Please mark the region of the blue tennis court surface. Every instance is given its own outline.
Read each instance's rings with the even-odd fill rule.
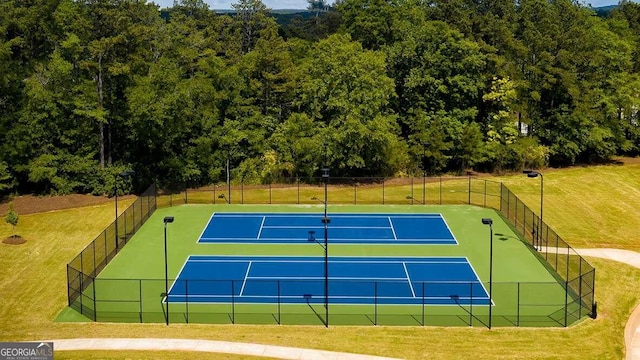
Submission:
[[[328,257],[329,304],[374,304],[483,305],[489,304],[489,296],[474,270],[465,257]],[[259,256],[189,256],[169,292],[168,302],[177,303],[323,303],[325,279],[324,272],[324,257]]]
[[[328,239],[330,243],[420,244],[458,244],[441,214],[341,214],[330,214],[330,223],[328,227]],[[214,213],[199,238],[199,243],[309,243],[310,231],[319,240],[324,240],[324,226],[322,222],[323,214],[313,213]]]

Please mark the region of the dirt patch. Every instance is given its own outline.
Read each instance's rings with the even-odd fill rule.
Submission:
[[[0,217],[4,217],[8,210],[9,203],[12,202],[14,206],[14,210],[20,215],[37,213],[65,209],[87,206],[96,205],[114,201],[114,199],[104,196],[100,196],[73,194],[74,195],[56,196],[42,196],[28,195],[16,196],[8,199],[4,199],[0,205]],[[120,196],[119,199],[125,199],[133,197],[133,195]]]
[[[2,242],[2,243],[12,245],[18,245],[23,244],[27,242],[26,239],[25,239],[18,235],[17,235],[6,238]]]

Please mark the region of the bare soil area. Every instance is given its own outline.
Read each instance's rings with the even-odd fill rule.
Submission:
[[[104,196],[83,195],[79,194],[71,194],[73,195],[55,196],[43,196],[27,195],[15,196],[11,198],[4,199],[0,204],[0,216],[4,216],[8,211],[9,203],[13,202],[14,210],[20,215],[30,214],[65,209],[102,204],[103,203],[112,201],[115,199]],[[124,199],[134,196],[132,195],[118,197]]]

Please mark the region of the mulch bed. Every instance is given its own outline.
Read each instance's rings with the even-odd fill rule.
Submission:
[[[113,202],[115,199],[104,196],[99,196],[76,194],[71,195],[57,196],[46,196],[26,195],[16,196],[9,198],[2,199],[0,203],[0,216],[4,217],[8,210],[9,203],[12,202],[15,210],[19,215],[31,214],[36,213],[87,206],[102,204],[106,202]],[[133,195],[119,197],[119,199],[126,199],[132,197]]]
[[[6,238],[2,242],[2,243],[12,245],[18,245],[23,244],[27,242],[26,239],[25,239],[18,235],[17,235]]]

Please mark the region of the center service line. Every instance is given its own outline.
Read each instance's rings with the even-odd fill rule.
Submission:
[[[412,295],[415,299],[416,295],[413,287],[409,276],[407,267],[405,262],[402,262],[403,268],[404,266],[405,273],[407,277],[408,282],[412,293]]]
[[[244,296],[242,295],[246,284],[250,269],[251,265],[252,265],[252,261],[249,261],[249,263],[245,275],[239,296]]]
[[[260,225],[259,231],[257,235],[256,239],[259,240],[261,235],[262,229],[264,228],[264,224],[266,219],[266,216],[263,216],[262,219],[262,221]]]
[[[387,218],[388,218],[392,233],[394,237],[394,240],[398,240],[396,235],[394,227],[390,216],[387,216]]]

